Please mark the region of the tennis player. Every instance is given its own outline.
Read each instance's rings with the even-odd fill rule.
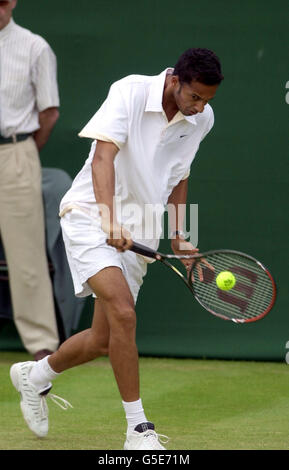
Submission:
[[[188,180],[191,165],[201,142],[211,129],[214,121],[213,112],[209,102],[214,96],[223,78],[219,60],[211,50],[197,48],[184,51],[174,68],[168,68],[156,76],[131,75],[112,84],[106,100],[79,135],[93,140],[89,156],[61,203],[60,210],[62,230],[77,297],[92,295],[96,298],[92,327],[71,337],[54,353],[38,362],[26,362],[14,364],[10,372],[12,383],[21,395],[21,408],[28,426],[37,436],[44,437],[48,431],[48,414],[46,398],[52,386],[51,381],[66,370],[108,353],[121,397],[127,422],[127,430],[124,449],[164,449],[161,438],[143,408],[139,387],[138,353],[135,340],[136,328],[135,306],[139,290],[147,270],[147,260],[129,250],[132,238],[157,249],[161,232],[161,216],[167,203],[177,207],[186,203]],[[182,222],[173,220],[174,233],[172,237],[172,249],[175,254],[193,254],[198,251],[182,236]]]

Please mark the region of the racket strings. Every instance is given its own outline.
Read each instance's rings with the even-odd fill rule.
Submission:
[[[233,253],[216,253],[205,257],[206,261],[215,268],[213,271],[203,265],[204,282],[200,282],[196,264],[193,269],[194,281],[193,286],[196,298],[202,305],[213,313],[228,319],[235,321],[244,321],[256,318],[266,311],[270,306],[274,292],[273,284],[264,267],[252,259],[245,256]],[[223,271],[229,271],[233,273],[236,279],[236,284],[231,290],[225,291],[218,288],[215,281],[218,274]]]

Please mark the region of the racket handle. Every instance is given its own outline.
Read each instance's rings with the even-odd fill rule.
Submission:
[[[158,252],[150,248],[138,243],[134,242],[130,250],[138,254],[149,257],[155,259],[157,259]]]

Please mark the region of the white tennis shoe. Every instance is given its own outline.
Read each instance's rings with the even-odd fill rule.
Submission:
[[[34,385],[30,382],[29,377],[30,372],[35,362],[30,361],[14,364],[10,369],[10,376],[12,383],[17,391],[21,394],[21,400],[20,405],[24,419],[26,422],[30,430],[35,433],[38,437],[42,438],[47,435],[49,426],[48,421],[48,407],[46,401],[47,395],[59,406],[63,409],[73,406],[67,401],[55,395],[49,393],[53,385],[50,382],[43,390],[37,390]]]
[[[165,450],[165,447],[162,446],[162,443],[168,442],[168,437],[164,435],[158,434],[155,432],[153,423],[149,422],[145,422],[136,426],[133,432],[128,435],[124,445],[124,450]]]

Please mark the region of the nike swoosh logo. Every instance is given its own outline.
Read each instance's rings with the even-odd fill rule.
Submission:
[[[180,135],[180,138],[182,138],[188,135]]]

